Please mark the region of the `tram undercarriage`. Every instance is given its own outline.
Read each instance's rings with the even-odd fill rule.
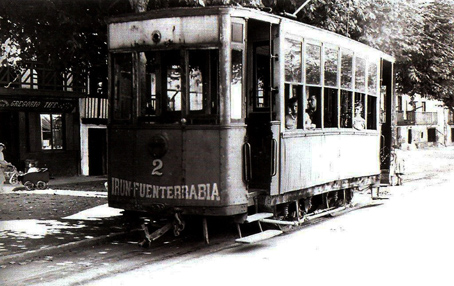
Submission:
[[[322,217],[330,215],[334,215],[367,206],[376,204],[374,200],[384,199],[380,197],[379,184],[379,176],[370,176],[368,177],[358,178],[336,182],[332,182],[322,185],[273,197],[263,195],[264,191],[255,190],[250,193],[248,212],[234,216],[232,220],[236,223],[239,238],[236,241],[240,243],[254,243],[280,234],[291,229],[296,226],[300,226],[313,220]],[[172,231],[175,236],[179,236],[184,229],[186,224],[184,215],[182,215],[182,209],[176,208],[169,211],[173,214],[168,219],[165,224],[150,234],[147,223],[143,223],[141,226],[145,234],[145,239],[139,244],[142,246],[147,246],[152,242],[156,240],[167,232]],[[243,237],[240,225],[257,222],[261,232],[249,236]],[[358,193],[370,195],[371,201],[365,203],[353,204],[354,193]],[[203,229],[203,235],[206,242],[209,243],[207,216],[202,217]],[[262,223],[267,224],[266,230],[262,227]]]

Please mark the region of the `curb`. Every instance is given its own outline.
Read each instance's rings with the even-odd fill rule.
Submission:
[[[47,256],[52,255],[56,253],[66,251],[80,247],[92,246],[98,244],[104,243],[115,239],[132,233],[139,230],[132,230],[128,232],[123,232],[110,234],[88,239],[85,239],[80,241],[70,242],[65,244],[43,248],[29,251],[21,253],[13,254],[1,257],[0,258],[0,265],[8,263],[26,260],[38,257]]]

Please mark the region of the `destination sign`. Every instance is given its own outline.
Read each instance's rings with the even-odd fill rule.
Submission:
[[[220,196],[218,187],[216,183],[208,183],[184,185],[162,186],[134,182],[113,177],[111,181],[111,186],[110,195],[116,196],[127,197],[154,198],[152,199],[169,199],[192,200],[197,200],[220,201]]]

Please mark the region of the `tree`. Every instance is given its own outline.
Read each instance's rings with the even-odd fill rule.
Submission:
[[[108,28],[104,19],[108,16],[131,10],[126,0],[113,2],[106,0],[80,0],[76,1],[66,0],[50,0],[46,1],[38,0],[24,0],[20,1],[8,0],[0,0],[0,40],[2,44],[2,50],[5,54],[0,59],[0,65],[11,64],[20,65],[19,58],[25,61],[36,60],[47,64],[61,70],[77,67],[85,69],[95,66],[106,65],[107,43],[106,29]]]
[[[452,32],[454,27],[453,20],[454,0],[425,1],[421,0],[312,0],[296,15],[299,21],[338,33],[372,46],[396,57],[397,88],[400,92],[441,99],[449,106],[454,106],[454,99],[452,88],[454,81],[452,48],[454,41]],[[277,14],[292,13],[307,0],[112,0],[0,0],[0,40],[2,47],[1,65],[20,65],[21,59],[45,61],[61,70],[77,67],[84,69],[96,67],[106,67],[107,57],[107,32],[106,17],[131,12],[139,13],[154,9],[187,6],[239,5],[260,9]]]
[[[421,8],[421,15],[423,19],[422,24],[419,30],[415,31],[414,38],[415,44],[418,48],[409,48],[404,50],[399,63],[402,71],[399,78],[402,92],[412,95],[417,93],[426,97],[438,99],[444,102],[447,107],[454,111],[454,52],[452,47],[454,46],[454,37],[453,33],[454,29],[454,5],[453,1],[443,0],[431,2]]]

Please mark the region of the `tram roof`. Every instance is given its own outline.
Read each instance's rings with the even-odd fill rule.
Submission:
[[[161,9],[146,11],[148,12],[125,14],[126,15],[112,17],[108,19],[108,24],[135,21],[141,21],[154,19],[178,17],[191,17],[215,15],[227,14],[235,17],[239,17],[247,19],[251,19],[276,24],[287,23],[291,25],[297,25],[313,31],[315,32],[312,34],[321,33],[317,35],[327,35],[325,38],[334,37],[346,43],[350,43],[357,47],[360,46],[369,50],[373,50],[383,58],[391,62],[395,61],[394,57],[360,42],[354,40],[339,34],[291,19],[259,10],[250,8],[230,6],[211,6],[209,7],[183,7],[167,9]]]

